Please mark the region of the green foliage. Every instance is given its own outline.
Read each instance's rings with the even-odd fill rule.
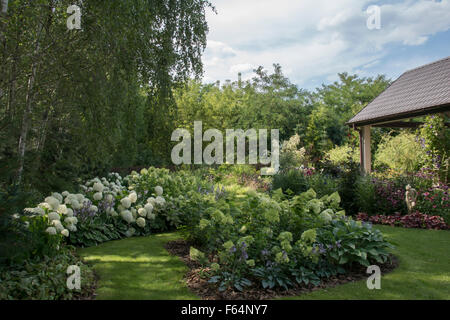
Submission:
[[[7,268],[0,269],[0,300],[20,300],[24,299],[43,300],[60,300],[65,299],[70,300],[86,294],[94,281],[94,276],[91,269],[80,261],[73,253],[71,249],[65,247],[60,249],[58,254],[52,257],[45,256],[41,259],[29,259],[20,264],[14,264]],[[80,267],[81,283],[81,289],[70,290],[67,286],[67,268],[71,265],[76,265]]]
[[[96,2],[76,1],[82,12],[82,31],[74,30],[68,31],[65,22],[68,17],[67,9],[74,1],[18,0],[9,2],[7,18],[2,19],[0,63],[0,105],[5,107],[0,109],[0,171],[1,181],[7,185],[17,183],[34,188],[44,193],[72,188],[76,178],[84,179],[93,175],[104,175],[109,168],[116,166],[149,165],[149,161],[158,161],[159,156],[169,145],[166,139],[162,144],[160,138],[170,136],[170,119],[173,109],[172,89],[192,76],[202,75],[201,55],[206,45],[207,24],[205,14],[211,5],[207,0],[145,1],[140,0]]]
[[[313,109],[306,123],[302,123],[298,129],[300,136],[307,146],[307,151],[316,161],[322,159],[323,153],[333,148],[333,146],[339,146],[347,144],[352,145],[358,145],[357,133],[345,124],[353,115],[360,111],[389,85],[390,81],[383,76],[378,76],[374,78],[360,78],[355,75],[348,75],[346,72],[339,75],[339,81],[329,85],[323,85],[313,96]]]
[[[371,215],[377,213],[377,201],[376,188],[375,184],[372,180],[372,177],[369,175],[358,177],[355,190],[356,195],[355,199],[357,208],[358,208],[358,212],[362,212]]]
[[[300,138],[298,134],[296,134],[283,143],[281,150],[280,157],[279,162],[280,160],[280,169],[285,170],[299,167],[307,164],[306,149],[300,146]]]
[[[286,172],[281,172],[278,174],[274,175],[272,183],[272,189],[275,190],[281,189],[285,192],[289,193],[298,194],[305,191],[309,189],[308,179],[305,175],[302,170],[291,169]]]
[[[384,136],[378,147],[378,150],[375,156],[375,161],[374,163],[375,167],[386,166],[391,169],[395,170],[402,173],[410,173],[416,171],[422,167],[425,157],[425,153],[419,142],[414,134],[407,132],[403,132],[395,136],[389,135]]]
[[[390,244],[385,241],[381,232],[372,228],[371,224],[364,224],[359,221],[352,221],[334,220],[329,225],[325,225],[323,228],[319,229],[317,238],[319,245],[318,251],[324,251],[324,254],[331,263],[337,265],[351,265],[355,263],[365,266],[369,266],[374,262],[381,264],[385,263],[388,259],[389,255],[388,249],[393,248]]]
[[[348,161],[359,162],[360,155],[359,154],[359,149],[348,145],[345,145],[341,146],[337,146],[334,148],[330,150],[325,154],[325,158],[329,160],[332,164],[338,166],[338,165],[342,165],[348,162]]]
[[[245,286],[251,285],[250,279],[257,279],[263,288],[281,287],[287,289],[296,282],[300,284],[317,283],[322,279],[346,270],[355,263],[365,265],[371,261],[385,262],[388,255],[385,249],[389,247],[379,232],[373,231],[369,225],[363,225],[345,217],[345,213],[340,208],[341,198],[337,192],[317,198],[317,194],[312,189],[289,200],[282,200],[278,191],[272,199],[266,195],[255,193],[249,193],[240,198],[231,194],[224,198],[217,200],[214,205],[198,213],[200,217],[189,224],[199,224],[190,228],[190,236],[205,253],[213,254],[212,274],[211,283],[218,283],[220,290],[235,289],[242,291]],[[340,247],[341,242],[345,244],[345,250],[338,248],[331,251],[331,245]],[[334,258],[335,254],[345,256],[341,261]]]
[[[419,137],[419,141],[425,152],[425,163],[429,168],[433,168],[438,177],[444,182],[447,183],[450,174],[449,169],[449,162],[450,157],[449,153],[450,147],[450,131],[446,125],[447,115],[438,116],[432,115],[434,116],[427,116],[423,125],[418,131]]]

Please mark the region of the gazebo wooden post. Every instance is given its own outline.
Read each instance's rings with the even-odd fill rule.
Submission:
[[[371,126],[367,125],[362,127],[361,128],[359,132],[360,136],[360,162],[362,170],[367,174],[371,174]]]

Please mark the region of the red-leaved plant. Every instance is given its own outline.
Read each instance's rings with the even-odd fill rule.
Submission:
[[[400,214],[392,215],[381,215],[369,216],[365,213],[359,213],[357,216],[357,220],[366,222],[370,222],[374,224],[380,224],[384,225],[397,226],[407,228],[433,229],[436,230],[445,230],[450,229],[450,226],[446,224],[445,220],[439,216],[434,216],[423,214],[417,211],[414,213],[402,216]]]

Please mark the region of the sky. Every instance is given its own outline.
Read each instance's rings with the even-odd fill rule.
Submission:
[[[253,70],[261,66],[272,73],[274,63],[278,63],[282,66],[283,72],[290,80],[301,88],[311,90],[338,80],[338,73],[345,72],[367,77],[383,74],[393,80],[408,70],[450,56],[450,0],[385,0],[381,1],[353,0],[211,0],[218,14],[208,10],[207,19],[209,25],[208,44],[203,56],[204,70],[204,82],[208,83],[218,81],[237,80],[239,71],[244,80],[254,77]],[[380,28],[376,28],[375,11],[366,12],[371,5],[379,8]]]

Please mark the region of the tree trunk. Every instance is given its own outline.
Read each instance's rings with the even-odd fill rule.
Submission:
[[[8,5],[8,0],[1,0],[1,12],[2,14],[6,14],[7,13]]]
[[[40,36],[43,29],[43,24],[40,24],[39,29],[40,29],[37,34],[36,46],[34,52],[32,60],[31,73],[28,82],[26,95],[25,110],[23,115],[21,132],[20,134],[18,150],[18,166],[17,179],[16,181],[17,185],[20,185],[22,180],[24,164],[26,145],[27,136],[29,131],[30,124],[30,120],[34,102],[34,87],[36,76],[39,59],[40,49]]]

